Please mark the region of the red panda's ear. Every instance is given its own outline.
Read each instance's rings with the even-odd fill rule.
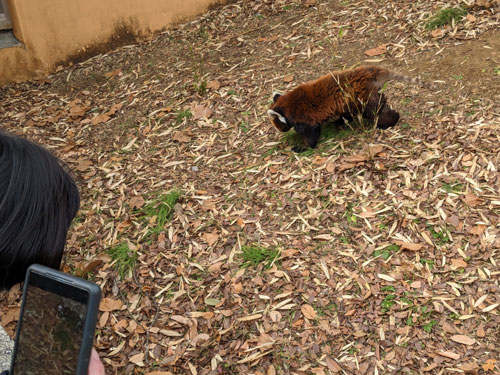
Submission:
[[[275,91],[272,95],[273,95],[273,102],[276,102],[277,100],[281,95],[280,93]]]
[[[270,108],[267,112],[269,116],[270,116],[272,120],[279,119],[279,121],[283,123],[283,124],[287,124],[287,121],[285,117],[279,113],[271,109]]]

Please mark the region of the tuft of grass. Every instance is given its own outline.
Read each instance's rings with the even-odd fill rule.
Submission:
[[[393,294],[388,294],[381,303],[381,310],[383,313],[388,312],[393,305],[394,305],[396,296]]]
[[[379,250],[377,250],[372,254],[375,256],[379,256],[381,255],[385,261],[386,260],[389,259],[392,254],[400,250],[400,246],[396,245],[391,245]]]
[[[334,142],[346,139],[352,136],[353,134],[362,133],[362,129],[358,129],[358,127],[354,127],[349,124],[345,124],[342,119],[336,121],[332,121],[322,124],[321,135],[316,149],[308,149],[305,151],[300,153],[300,156],[310,156],[319,151],[320,152],[326,148],[330,148],[332,144],[330,141]],[[291,147],[304,145],[303,139],[301,135],[297,133],[292,129],[288,132],[283,134],[282,140],[286,145]]]
[[[122,280],[135,266],[137,259],[137,252],[130,249],[127,243],[122,243],[118,245],[109,249],[108,248],[108,253],[115,262],[115,266]]]
[[[279,251],[275,249],[266,248],[257,246],[251,246],[243,245],[241,250],[243,259],[242,267],[245,268],[252,266],[256,267],[260,264],[263,264],[264,269],[269,269],[273,263],[279,256]]]
[[[449,242],[451,242],[450,238],[446,229],[444,228],[439,227],[435,227],[431,225],[428,225],[428,229],[430,232],[432,236],[439,246],[440,245],[444,245]]]
[[[155,234],[159,234],[163,229],[164,225],[170,220],[173,214],[174,210],[174,206],[178,201],[180,197],[181,193],[177,190],[173,190],[169,192],[161,195],[143,207],[141,211],[145,217],[150,218],[150,220],[154,222],[154,226],[150,231]],[[153,218],[155,220],[151,220]]]
[[[432,270],[434,266],[434,260],[430,259],[420,259],[420,263],[425,266],[426,264],[429,265],[429,269]]]
[[[467,13],[466,9],[459,7],[454,8],[446,8],[442,9],[429,19],[426,25],[426,29],[433,30],[443,26],[451,24],[453,22],[459,22]]]
[[[239,128],[243,131],[241,132],[246,133],[250,130],[249,126],[249,122],[247,121],[243,121],[239,123]]]
[[[437,323],[437,321],[436,320],[432,320],[422,326],[423,330],[427,332],[427,333],[431,333],[433,328]]]
[[[462,192],[464,188],[464,185],[460,183],[443,183],[442,185],[442,189],[448,193],[455,193]]]
[[[207,92],[207,81],[204,79],[195,84],[194,83],[194,87],[197,92],[200,96],[205,96]]]
[[[188,108],[187,110],[181,111],[179,111],[176,118],[176,122],[179,124],[180,123],[185,119],[189,119],[192,117],[192,113]]]

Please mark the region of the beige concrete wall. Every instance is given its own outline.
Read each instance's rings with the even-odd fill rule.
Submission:
[[[211,5],[227,2],[223,0],[9,0],[14,34],[25,46],[0,49],[0,84],[33,78],[42,73],[50,73],[59,65],[80,61],[121,44],[130,43],[138,37],[149,37],[155,33],[165,29],[177,22],[204,13]]]

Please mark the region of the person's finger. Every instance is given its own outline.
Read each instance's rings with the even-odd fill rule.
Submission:
[[[91,356],[90,358],[88,371],[88,375],[105,375],[105,370],[103,365],[97,352],[93,347],[92,349]]]

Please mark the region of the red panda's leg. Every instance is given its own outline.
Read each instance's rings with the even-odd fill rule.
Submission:
[[[386,128],[393,127],[397,123],[400,117],[399,113],[397,111],[393,110],[386,104],[380,110],[378,115],[377,128],[384,129],[388,129]]]
[[[301,135],[303,139],[305,144],[311,148],[315,148],[319,140],[321,132],[321,125],[311,125],[303,123],[299,123],[294,126],[295,131]]]
[[[399,115],[396,111],[391,109],[389,105],[387,104],[387,100],[383,94],[377,93],[372,93],[367,103],[364,111],[363,116],[366,119],[371,123],[377,122],[377,128],[386,129],[393,126],[397,123],[399,119]]]

